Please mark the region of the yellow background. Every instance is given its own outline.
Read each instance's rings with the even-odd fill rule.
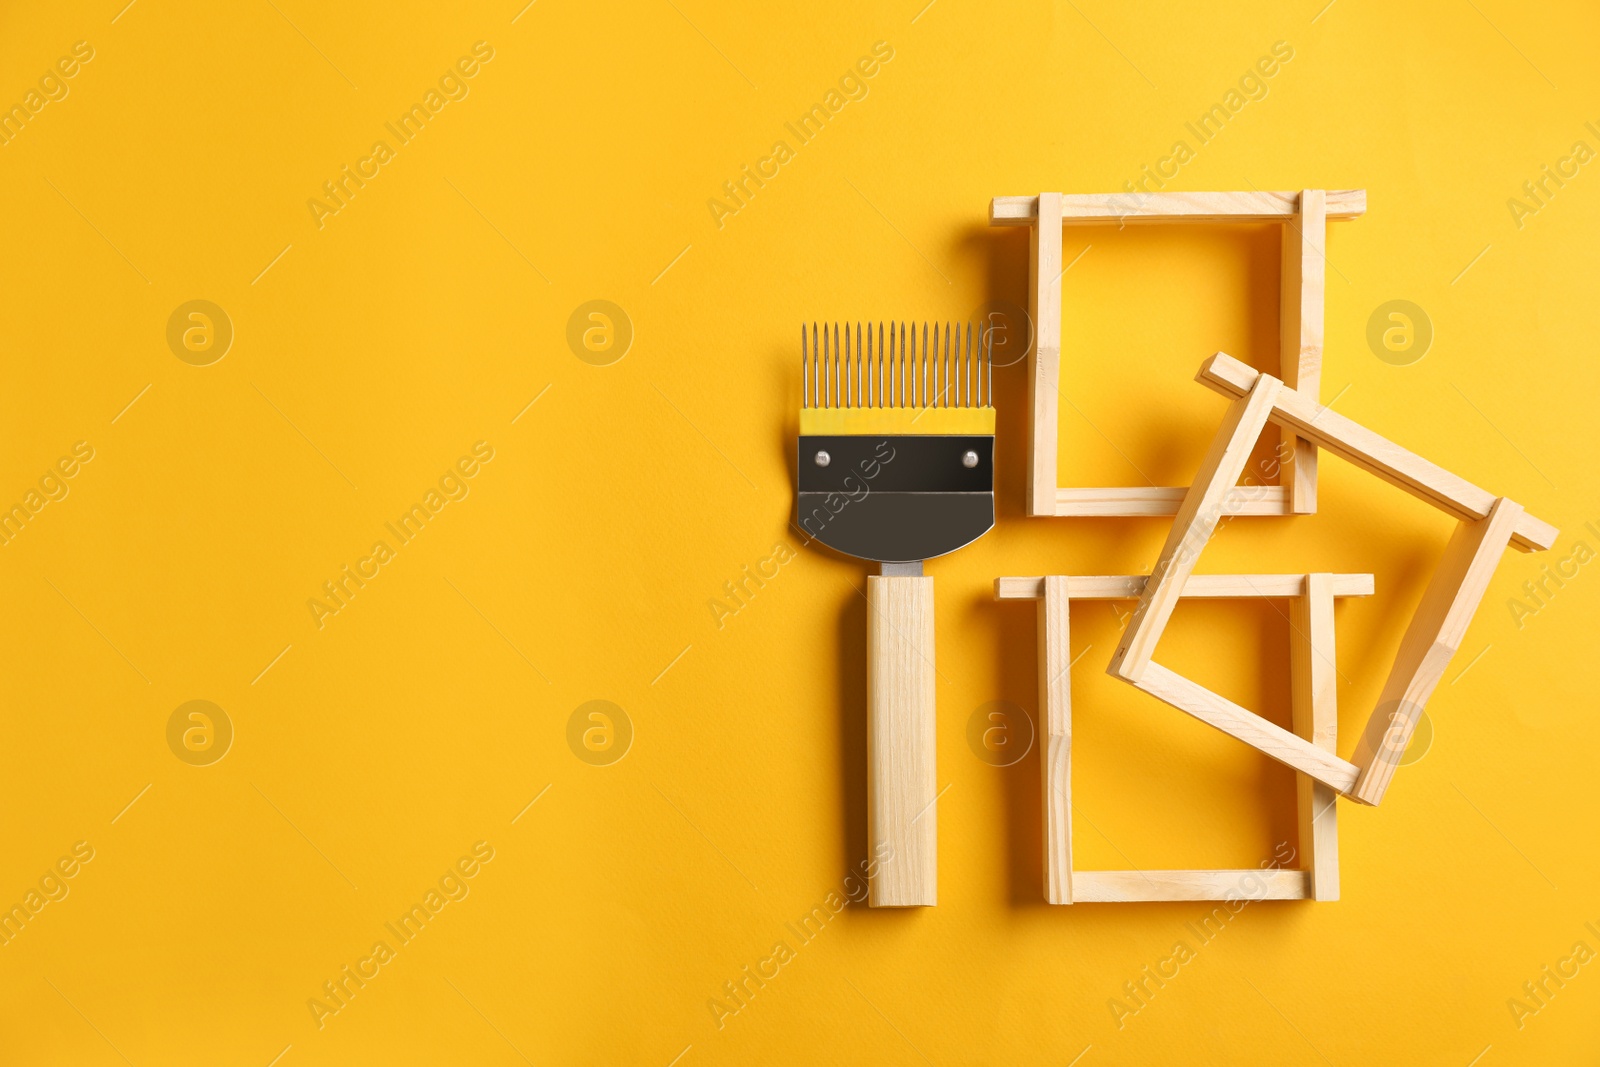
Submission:
[[[1591,163],[1519,228],[1505,202],[1600,126],[1591,7],[1503,3],[1200,5],[885,3],[779,8],[683,1],[335,5],[102,1],[8,6],[0,21],[0,102],[15,103],[79,39],[96,55],[0,154],[8,233],[1,265],[0,499],[8,508],[81,439],[96,455],[0,554],[5,724],[0,904],[18,902],[77,840],[96,854],[0,953],[5,1061],[19,1064],[718,1063],[1588,1063],[1600,1041],[1600,972],[1584,969],[1519,1028],[1507,1003],[1597,927],[1593,567],[1517,626],[1507,602],[1599,524],[1593,433],[1600,179]],[[1196,151],[1169,189],[1367,188],[1369,214],[1331,227],[1324,396],[1348,415],[1563,528],[1554,554],[1508,554],[1430,710],[1437,737],[1376,810],[1341,804],[1342,901],[1251,905],[1121,1026],[1109,1003],[1209,910],[1197,903],[1046,908],[1039,895],[1037,754],[995,769],[967,748],[967,719],[989,700],[1035,709],[1033,612],[989,597],[997,574],[1141,572],[1165,538],[1162,521],[1023,520],[1024,370],[998,374],[1000,524],[979,543],[930,567],[938,586],[940,906],[907,913],[849,907],[808,944],[785,931],[864,859],[864,566],[806,548],[790,528],[800,320],[966,317],[987,300],[1025,303],[1027,232],[986,227],[991,196],[1120,190],[1182,138]],[[1269,369],[1276,358],[1277,231],[1244,228],[1068,231],[1064,353],[1063,482],[1081,485],[1187,481],[1224,404],[1189,378],[1217,348]],[[1254,866],[1294,836],[1293,776],[1256,753],[1103,675],[1121,624],[1103,603],[1074,611],[1077,846],[1082,867]],[[1318,516],[1228,524],[1201,571],[1372,571],[1378,595],[1338,607],[1342,753],[1366,717],[1451,520],[1353,468],[1325,458]],[[1288,624],[1272,604],[1216,604],[1179,610],[1163,661],[1286,722]],[[496,850],[469,887],[320,1029],[307,1004],[480,840]],[[481,439],[495,458],[321,630],[306,604]],[[322,229],[306,205],[480,39],[495,58]],[[706,205],[880,40],[894,49],[869,86],[720,229]],[[1371,311],[1401,297],[1425,308],[1437,337],[1420,363],[1389,366],[1365,342]],[[168,316],[192,298],[225,308],[236,337],[220,363],[191,367],[167,348]],[[621,362],[593,367],[567,348],[567,317],[593,298],[624,307],[636,336]],[[566,745],[567,718],[591,698],[625,708],[635,739],[620,763],[591,767]],[[223,707],[236,735],[220,763],[190,767],[167,747],[168,717],[193,698]],[[1207,146],[1185,129],[1280,40],[1295,54]],[[782,939],[795,958],[720,1029],[707,1002]],[[783,542],[799,553],[720,629],[710,601]]]

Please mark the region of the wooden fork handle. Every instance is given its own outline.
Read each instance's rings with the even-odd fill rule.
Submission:
[[[868,800],[869,822],[869,904],[873,906],[930,906],[936,904],[936,775],[933,580],[932,576],[868,576]]]

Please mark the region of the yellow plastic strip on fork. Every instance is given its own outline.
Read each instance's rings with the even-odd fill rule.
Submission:
[[[894,408],[803,408],[800,413],[799,434],[804,436],[847,435],[994,435],[996,426],[995,411],[992,407],[974,408],[929,408],[919,409],[898,407]]]

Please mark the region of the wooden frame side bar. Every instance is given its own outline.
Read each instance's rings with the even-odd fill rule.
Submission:
[[[1326,217],[1326,193],[1322,190],[1307,189],[1299,194],[1296,213],[1283,228],[1280,294],[1280,368],[1284,385],[1313,400],[1320,396],[1321,375],[1324,341]],[[1290,490],[1289,512],[1308,515],[1316,511],[1317,452],[1310,440],[1286,434],[1288,448],[1279,478]]]
[[[1472,521],[1487,517],[1497,497],[1345,417],[1311,401],[1291,390],[1279,390],[1273,402],[1270,420],[1294,430],[1300,436],[1460,519]],[[1266,375],[1220,351],[1204,362],[1196,380],[1227,397],[1240,398],[1250,393]],[[1551,548],[1559,531],[1549,524],[1523,512],[1512,532],[1511,543],[1525,552]]]
[[[1264,428],[1282,387],[1278,380],[1262,374],[1249,392],[1232,403],[1183,503],[1107,672],[1126,681],[1136,681],[1149,665],[1156,644],[1203,549],[1224,516],[1227,496],[1241,475],[1254,444]]]
[[[1069,578],[1050,575],[1042,580],[1044,588],[1037,610],[1039,706],[1042,710],[1040,741],[1043,808],[1042,817],[1044,887],[1047,903],[1070,904],[1073,898],[1071,778],[1071,666],[1069,612]]]
[[[1390,674],[1353,755],[1362,770],[1352,798],[1373,805],[1380,802],[1407,747],[1422,710],[1458,649],[1524,509],[1514,502],[1501,497],[1485,519],[1459,524],[1406,632]]]
[[[1029,377],[1029,455],[1026,509],[1028,516],[1054,515],[1056,506],[1061,312],[1061,287],[1063,235],[1060,223],[1060,193],[1042,193],[1035,199],[1039,225],[1033,225],[1030,236],[1030,259],[1029,312],[1035,330]]]
[[[1284,221],[1297,214],[1299,191],[1245,191],[1241,192],[1141,192],[1098,194],[1053,194],[1061,197],[1062,219],[1067,224],[1104,223],[1148,223]],[[1038,220],[1038,196],[1002,196],[991,199],[990,222],[991,226],[1029,226]],[[1353,219],[1365,213],[1367,204],[1366,189],[1327,191],[1327,218],[1340,220]]]
[[[1291,702],[1293,726],[1295,733],[1332,754],[1335,750],[1337,729],[1337,673],[1334,624],[1335,575],[1325,573],[1308,574],[1304,594],[1291,602]],[[1303,773],[1297,775],[1296,791],[1301,867],[1310,874],[1310,896],[1319,902],[1339,899],[1339,879],[1336,792]]]

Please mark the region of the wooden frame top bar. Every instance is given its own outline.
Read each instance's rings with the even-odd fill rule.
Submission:
[[[1278,390],[1268,420],[1293,429],[1296,434],[1462,520],[1481,520],[1489,514],[1497,497],[1337,413],[1290,390]],[[1204,362],[1195,380],[1233,400],[1247,394],[1261,376],[1261,372],[1220,351]],[[1525,512],[1517,521],[1511,539],[1512,545],[1523,551],[1548,550],[1556,540],[1557,528]]]
[[[1233,599],[1246,598],[1292,598],[1306,595],[1308,574],[1243,574],[1239,575],[1191,575],[1184,585],[1183,598]],[[1148,580],[1145,575],[1106,575],[1102,576],[1070,576],[1066,578],[1069,598],[1076,600],[1116,600],[1139,599]],[[1045,578],[1038,576],[995,578],[995,600],[1037,600],[1044,596]],[[1364,597],[1374,594],[1374,578],[1372,574],[1353,573],[1331,575],[1334,597]]]
[[[1295,217],[1300,197],[1299,191],[1252,191],[1238,192],[1060,194],[1062,224],[1286,221]],[[991,200],[990,221],[991,226],[1024,226],[1033,224],[1038,216],[1038,196],[1000,196]],[[1366,189],[1326,191],[1326,219],[1349,220],[1360,216],[1366,212]]]

